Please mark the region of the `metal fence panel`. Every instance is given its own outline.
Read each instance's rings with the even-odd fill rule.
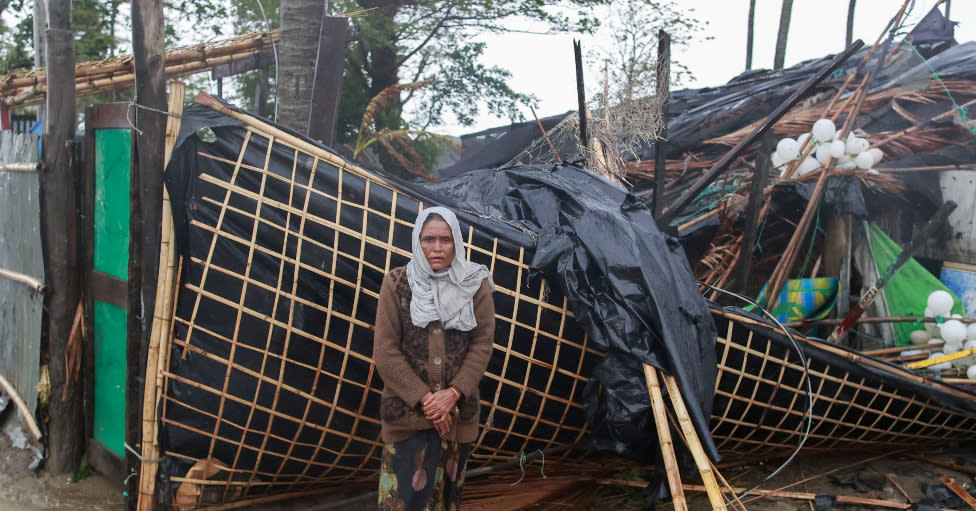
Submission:
[[[1,131],[0,136],[0,269],[44,281],[39,190],[40,186],[40,174],[35,170],[27,170],[33,165],[11,165],[13,164],[37,164],[39,138],[34,135]],[[43,296],[28,284],[0,275],[0,371],[14,386],[29,406],[35,406],[38,398],[37,384],[40,378],[40,351]]]

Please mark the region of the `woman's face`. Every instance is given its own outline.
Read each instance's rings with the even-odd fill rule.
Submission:
[[[422,250],[424,255],[432,270],[439,271],[449,267],[454,257],[455,247],[451,229],[448,223],[440,218],[432,217],[426,223],[421,230],[419,237]]]

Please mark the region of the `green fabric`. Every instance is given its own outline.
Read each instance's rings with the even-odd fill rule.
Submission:
[[[963,306],[961,300],[938,279],[916,261],[910,258],[890,280],[882,291],[888,305],[890,316],[923,316],[926,308],[929,294],[937,290],[947,291],[953,296],[954,302],[952,313],[963,314]],[[875,224],[869,223],[869,239],[874,259],[880,275],[897,258],[902,248],[890,238]],[[911,332],[922,328],[919,324],[907,323],[894,323],[896,345],[911,345],[909,337]]]
[[[97,129],[95,133],[95,193],[94,216],[94,269],[127,281],[127,272],[129,233],[129,204],[131,145],[131,129]]]
[[[94,308],[94,353],[95,367],[94,390],[94,426],[93,437],[105,447],[124,458],[125,421],[126,365],[125,335],[127,314],[125,310],[104,302],[96,301]]]

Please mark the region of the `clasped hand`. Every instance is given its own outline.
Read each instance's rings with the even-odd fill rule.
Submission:
[[[447,433],[453,425],[455,419],[452,413],[458,399],[454,391],[449,388],[432,393],[427,393],[422,400],[422,409],[427,419],[432,421],[436,430],[442,435]]]

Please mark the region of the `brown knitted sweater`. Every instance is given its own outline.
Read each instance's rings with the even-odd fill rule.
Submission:
[[[413,325],[410,316],[410,302],[412,296],[404,266],[389,271],[382,284],[377,310],[374,337],[373,359],[384,384],[380,409],[382,424],[382,441],[388,443],[399,442],[419,431],[434,428],[433,423],[424,417],[420,401],[426,394],[452,386],[461,392],[463,397],[456,403],[459,410],[453,429],[443,438],[462,443],[472,442],[477,439],[480,410],[478,385],[485,371],[492,352],[495,321],[491,286],[486,278],[473,298],[476,327],[470,331],[444,330],[439,322],[431,322],[425,329]]]

